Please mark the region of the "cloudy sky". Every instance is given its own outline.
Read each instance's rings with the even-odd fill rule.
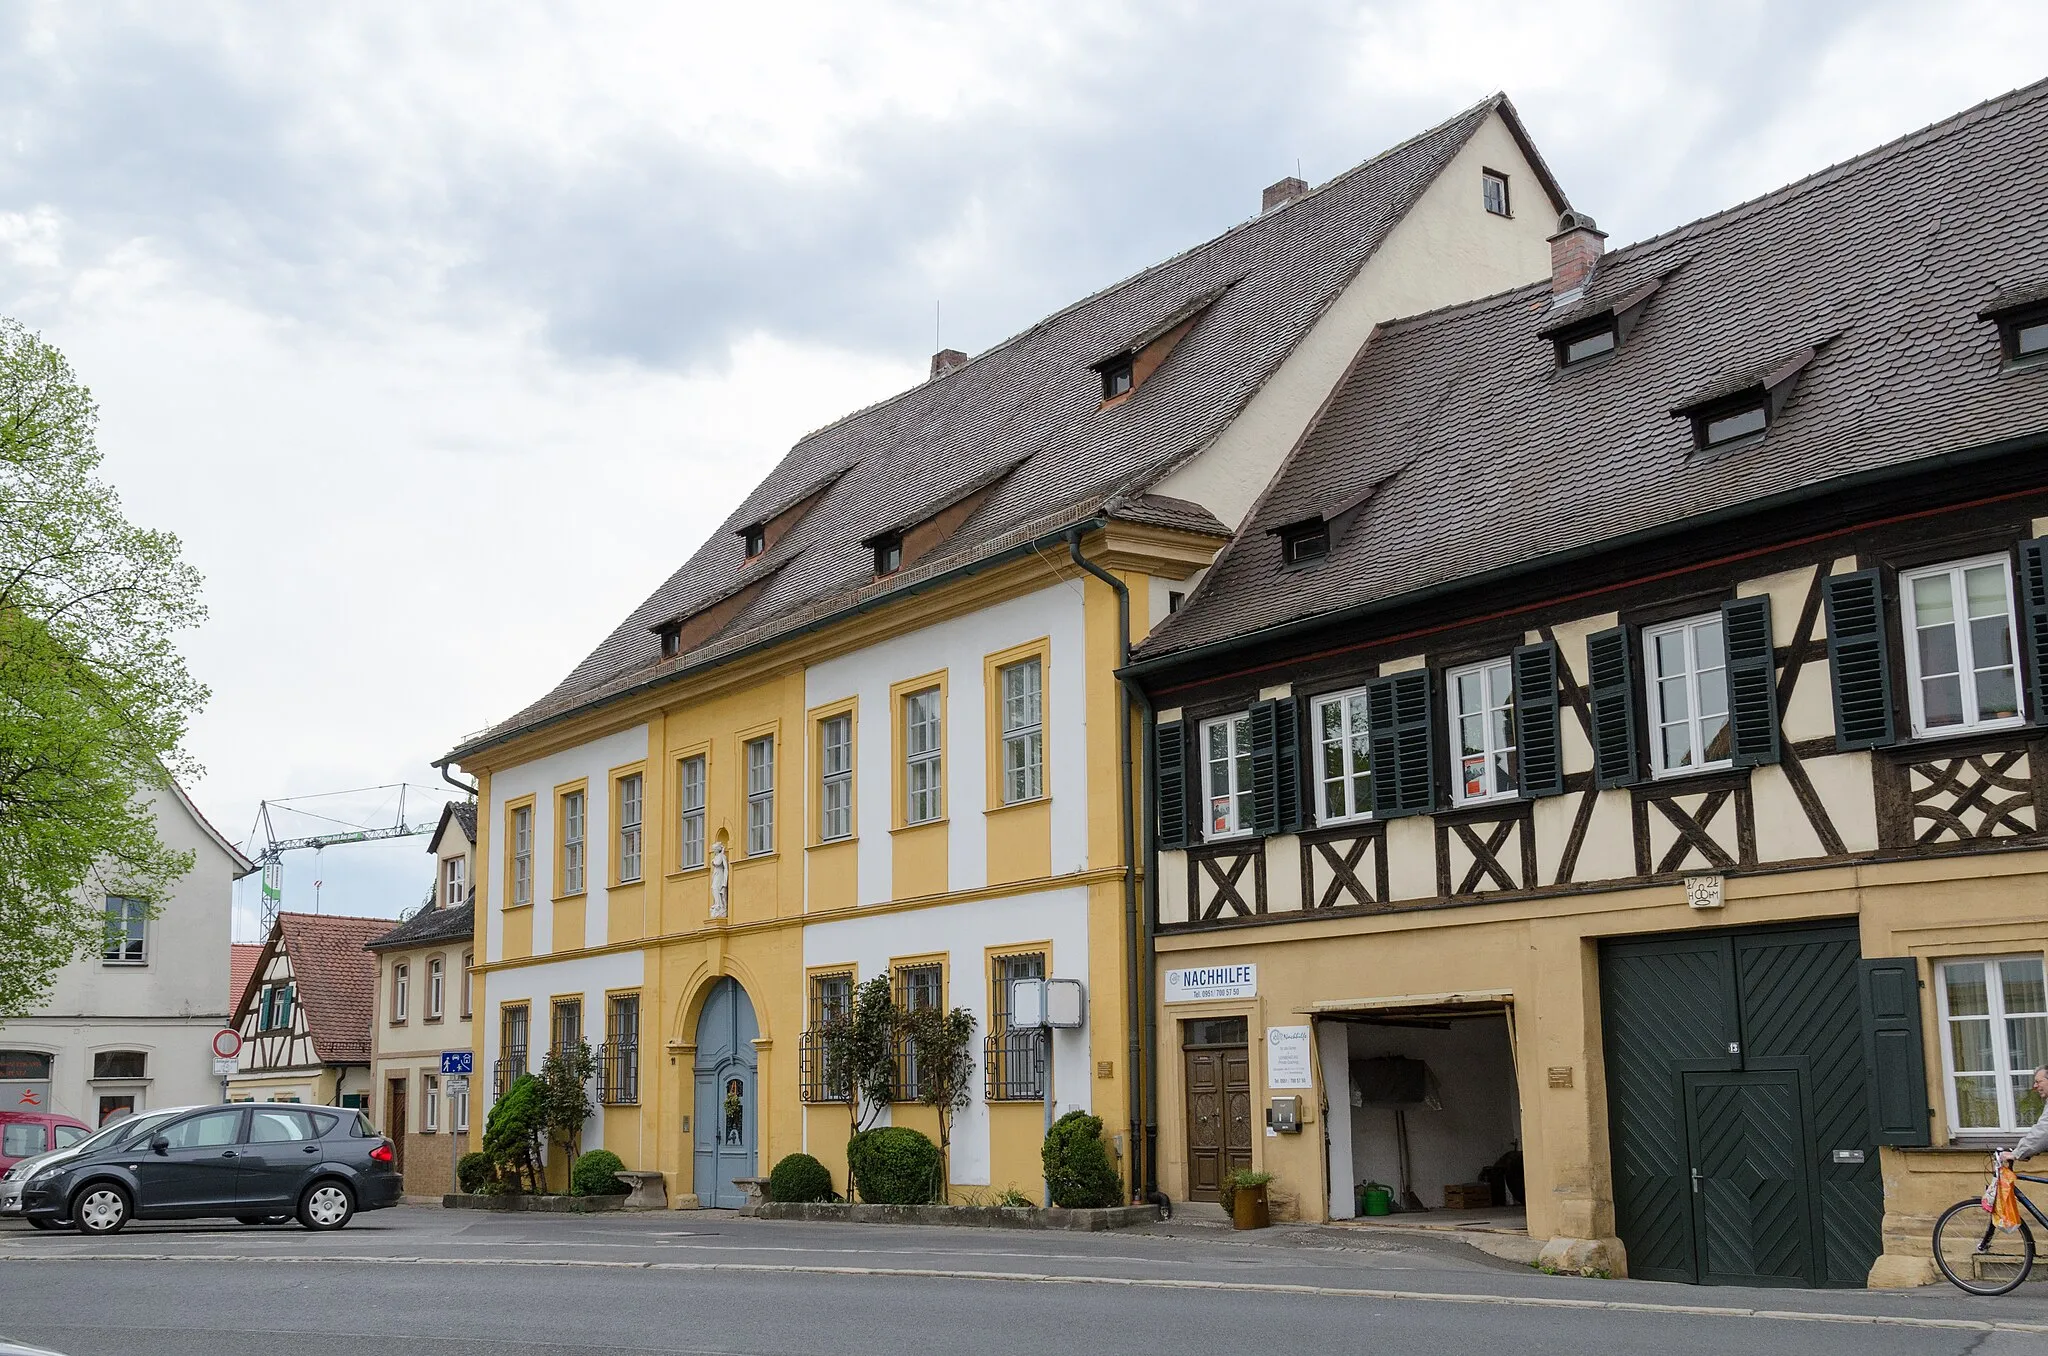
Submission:
[[[185,646],[213,698],[191,741],[208,772],[194,796],[231,839],[247,835],[259,800],[403,781],[439,785],[429,760],[547,689],[728,513],[750,484],[801,432],[922,378],[937,329],[943,344],[977,352],[1067,302],[1251,216],[1263,185],[1296,171],[1317,183],[1500,88],[1508,91],[1569,195],[1623,244],[1742,200],[2048,73],[2048,8],[2035,3],[1371,3],[631,5],[589,6],[89,4],[0,0],[0,307],[67,351],[100,401],[106,468],[136,521],[177,531],[205,578],[211,620]],[[418,839],[295,859],[288,905],[337,912],[392,914],[417,902],[430,873]],[[364,796],[316,805],[341,819],[390,813],[389,802]]]

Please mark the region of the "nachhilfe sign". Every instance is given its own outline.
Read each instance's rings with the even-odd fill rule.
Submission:
[[[1175,1003],[1256,997],[1257,991],[1255,964],[1235,965],[1167,970],[1165,976],[1164,1002]]]

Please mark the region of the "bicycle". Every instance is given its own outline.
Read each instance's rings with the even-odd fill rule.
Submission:
[[[2013,1231],[1999,1230],[1980,1198],[1967,1199],[1948,1208],[1939,1218],[1933,1232],[1934,1261],[1944,1276],[1958,1288],[1973,1295],[1992,1296],[2007,1294],[2027,1281],[2037,1256],[2034,1238],[2025,1218],[2029,1214],[2048,1231],[2048,1216],[2017,1188],[2016,1196],[2023,1209],[2021,1221]],[[2015,1173],[2017,1181],[2048,1185],[2048,1177]],[[1994,1181],[2002,1163],[1999,1154],[1993,1154]]]

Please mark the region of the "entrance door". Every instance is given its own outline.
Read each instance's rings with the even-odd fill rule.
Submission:
[[[758,1113],[755,1040],[759,1033],[754,1011],[745,990],[731,977],[716,982],[698,1021],[695,1074],[694,1149],[695,1187],[702,1206],[736,1208],[745,1202],[745,1192],[733,1180],[757,1176]]]
[[[1225,1174],[1251,1168],[1251,1096],[1246,1018],[1231,1018],[1184,1023],[1184,1049],[1190,1200],[1218,1201],[1220,1182]]]
[[[1707,1284],[1812,1285],[1811,1208],[1802,1080],[1795,1070],[1732,1073],[1693,1073],[1685,1076],[1687,1143],[1692,1166],[1691,1199],[1700,1281]]]
[[[393,1144],[395,1157],[394,1170],[402,1176],[405,1166],[408,1079],[392,1078],[387,1083],[387,1105],[386,1132]]]

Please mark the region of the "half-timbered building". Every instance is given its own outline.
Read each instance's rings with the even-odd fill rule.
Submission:
[[[1552,1261],[1677,1281],[1860,1286],[1924,1281],[1932,1214],[1982,1187],[1986,1152],[2041,1112],[2027,1082],[2048,1046],[2048,194],[2048,120],[2048,83],[2015,93],[1721,214],[1612,253],[1589,217],[1564,214],[1548,282],[1382,326],[1190,602],[1140,646],[1126,674],[1155,708],[1153,927],[1163,1182],[1173,1196],[1212,1196],[1222,1172],[1256,1165],[1307,1218],[1351,1217],[1362,1181],[1384,1182],[1412,1206],[1444,1207],[1447,1187],[1498,1181]]]
[[[392,919],[279,913],[238,1002],[234,1023],[243,1038],[238,1071],[227,1080],[229,1101],[276,1101],[369,1108],[373,1051],[372,1024],[379,963],[365,946],[392,928]]]

